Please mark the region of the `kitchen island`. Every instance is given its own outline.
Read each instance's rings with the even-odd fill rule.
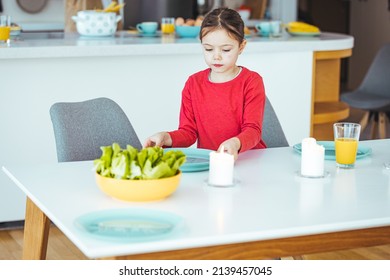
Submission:
[[[0,165],[22,162],[37,162],[42,163],[56,161],[55,141],[49,114],[49,108],[53,103],[63,101],[79,101],[104,96],[111,98],[120,104],[130,119],[142,143],[147,136],[161,130],[177,129],[181,92],[188,75],[206,68],[199,39],[180,39],[173,37],[142,37],[123,31],[117,33],[115,37],[99,38],[85,38],[73,33],[41,33],[22,34],[21,38],[11,41],[10,47],[0,47],[1,102],[0,107],[1,117]],[[263,77],[267,94],[280,120],[290,145],[294,144],[311,135],[315,136],[316,114],[316,101],[338,104],[338,75],[340,59],[350,55],[354,39],[350,36],[323,32],[320,37],[293,37],[286,34],[279,38],[263,38],[255,36],[248,38],[248,45],[237,63],[257,72]],[[24,219],[25,196],[1,173],[0,178],[0,222]],[[330,124],[326,112],[321,111],[319,122]],[[348,112],[347,108],[343,108],[336,116],[341,119]],[[332,87],[321,91],[323,85]],[[42,170],[43,177],[46,170]],[[326,75],[319,77],[321,73]]]

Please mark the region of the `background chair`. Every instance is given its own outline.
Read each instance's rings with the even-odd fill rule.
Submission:
[[[371,138],[375,138],[376,130],[379,120],[379,138],[386,138],[386,132],[387,114],[390,110],[390,44],[388,43],[381,47],[381,48],[376,55],[365,76],[360,86],[355,90],[341,94],[341,100],[349,104],[353,108],[363,109],[367,111],[360,122],[363,131],[366,127],[369,121],[372,121],[371,134]]]
[[[267,96],[266,101],[264,114],[263,121],[263,128],[262,137],[266,144],[268,148],[281,147],[285,147],[289,145],[284,133],[277,116]]]
[[[56,144],[58,162],[92,160],[101,157],[101,152],[100,147],[110,145],[114,142],[119,143],[121,147],[125,148],[127,143],[139,149],[143,148],[128,118],[119,105],[112,100],[107,98],[98,98],[81,102],[62,102],[53,104],[50,109],[50,114],[53,126]]]

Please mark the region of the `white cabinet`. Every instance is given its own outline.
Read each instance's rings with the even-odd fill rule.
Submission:
[[[350,0],[350,34],[355,38],[354,45],[353,54],[349,61],[348,88],[351,89],[355,89],[360,84],[366,73],[376,53],[384,43],[390,42],[390,13],[389,9],[390,4],[388,0]]]

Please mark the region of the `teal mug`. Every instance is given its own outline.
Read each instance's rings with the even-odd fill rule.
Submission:
[[[264,37],[268,37],[270,36],[271,28],[271,23],[268,21],[262,21],[255,25],[255,27],[256,29],[259,34]]]
[[[138,24],[137,23],[136,27],[139,32],[145,34],[153,34],[157,32],[158,24],[157,22],[143,22]]]

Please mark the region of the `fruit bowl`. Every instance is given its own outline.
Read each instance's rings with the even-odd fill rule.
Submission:
[[[157,179],[139,180],[135,180],[117,179],[108,177],[104,177],[97,173],[95,173],[97,183],[100,189],[105,193],[110,196],[120,200],[132,202],[141,202],[159,200],[163,199],[174,193],[179,185],[181,176],[180,170],[175,176]]]
[[[200,26],[192,26],[180,25],[176,25],[175,30],[176,34],[180,37],[185,38],[194,38],[198,36],[200,31]]]

